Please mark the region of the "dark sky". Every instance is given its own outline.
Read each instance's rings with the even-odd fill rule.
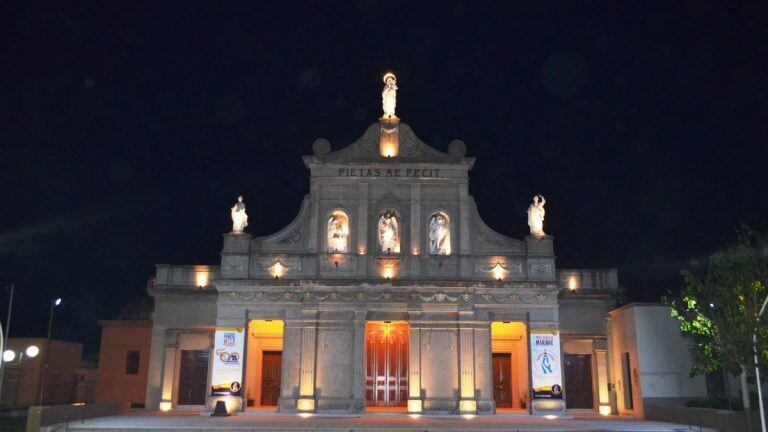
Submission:
[[[50,297],[65,297],[53,330],[56,337],[87,342],[89,351],[95,349],[99,331],[94,320],[113,318],[127,301],[143,294],[154,263],[217,264],[223,233],[231,228],[228,208],[239,193],[245,195],[253,235],[274,233],[292,220],[308,187],[308,174],[301,160],[317,137],[329,138],[335,150],[352,142],[380,115],[381,75],[391,69],[398,75],[398,114],[426,142],[443,151],[452,139],[463,139],[476,160],[469,187],[487,224],[502,233],[521,239],[527,232],[525,211],[533,193],[547,196],[546,231],[554,236],[559,267],[618,267],[620,280],[632,300],[652,300],[681,283],[677,273],[690,257],[702,256],[732,239],[739,222],[768,229],[766,165],[768,156],[768,10],[764,2],[485,2],[360,2],[264,3],[119,2],[31,5],[27,2],[5,2],[0,12],[0,280],[17,285],[12,335],[44,335]],[[0,319],[8,301],[2,296]]]

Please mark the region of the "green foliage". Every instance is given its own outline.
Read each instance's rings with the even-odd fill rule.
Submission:
[[[721,368],[735,374],[740,372],[742,367],[753,363],[752,333],[756,332],[761,366],[768,358],[768,311],[759,318],[758,313],[768,293],[768,243],[765,237],[748,227],[744,226],[739,229],[736,242],[712,254],[703,262],[693,259],[688,268],[681,271],[685,284],[679,294],[663,299],[672,308],[671,315],[679,321],[682,336],[691,339],[694,368],[692,374],[711,373]]]

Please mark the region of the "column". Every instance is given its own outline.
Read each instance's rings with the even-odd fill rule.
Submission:
[[[315,409],[315,385],[316,341],[317,311],[307,311],[303,311],[304,319],[302,331],[301,348],[301,356],[299,384],[299,399],[297,403],[297,410],[304,412],[313,412]]]
[[[423,404],[421,392],[421,325],[418,321],[420,316],[419,312],[410,312],[409,317],[409,379],[408,383],[409,387],[408,402],[407,407],[409,413],[421,413],[423,409]]]
[[[174,340],[171,344],[167,344],[165,348],[164,363],[162,382],[162,386],[161,401],[158,408],[163,411],[168,411],[172,408],[173,402],[173,386],[176,373],[175,367],[176,363],[176,356],[178,349],[178,343]]]
[[[353,362],[354,366],[353,385],[353,394],[355,411],[363,411],[365,404],[365,365],[364,361],[365,349],[365,345],[366,311],[355,311],[354,334],[354,345]]]
[[[477,412],[477,405],[475,399],[475,372],[474,323],[469,320],[474,320],[474,312],[468,311],[459,311],[459,359],[460,381],[460,401],[459,406],[461,414],[473,414]]]

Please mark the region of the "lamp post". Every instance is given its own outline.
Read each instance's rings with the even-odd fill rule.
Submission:
[[[41,385],[39,393],[39,405],[42,406],[43,405],[43,401],[45,389],[45,385],[48,367],[48,363],[51,339],[52,326],[54,311],[55,307],[59,306],[63,300],[61,298],[57,298],[51,302],[47,337],[43,365],[43,371],[41,379]]]
[[[757,343],[756,334],[756,330],[753,330],[752,338],[753,340],[753,351],[755,367],[757,390],[758,388],[758,399],[760,414],[761,424],[761,428],[762,432],[766,432],[766,425],[763,400],[761,387],[759,366],[758,359]],[[761,308],[758,314],[758,319],[762,316],[765,311],[766,307],[768,303],[768,295],[763,303]]]
[[[8,340],[10,329],[10,325],[12,308],[14,291],[15,285],[11,284],[7,287],[10,291],[9,302],[7,318],[4,333],[0,333],[0,338],[2,338],[2,347],[0,348],[0,352],[4,352],[7,348],[8,344]],[[5,362],[0,362],[0,400],[2,400],[2,396],[4,380]]]
[[[22,369],[21,374],[23,374],[23,367],[22,362],[25,356],[28,358],[34,358],[39,354],[40,350],[36,345],[30,345],[25,350],[18,353],[18,359],[16,362],[17,354],[14,350],[5,348],[1,356],[3,368],[6,364],[10,365],[12,361]],[[16,394],[14,400],[4,400],[7,408],[9,406],[15,408],[18,404],[18,394]]]

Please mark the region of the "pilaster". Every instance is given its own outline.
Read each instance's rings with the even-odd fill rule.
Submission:
[[[303,324],[301,346],[301,354],[299,392],[299,398],[297,402],[297,410],[304,412],[314,412],[316,407],[315,390],[316,343],[317,333],[317,311],[311,310],[303,310]]]
[[[178,348],[178,346],[175,341],[165,346],[164,362],[162,384],[161,402],[159,408],[164,411],[170,410],[173,405],[173,388],[176,372],[176,359]]]
[[[354,407],[356,411],[363,411],[365,406],[365,396],[364,392],[365,388],[365,357],[365,338],[366,318],[367,312],[363,311],[355,311],[354,334],[354,354],[353,362],[354,366],[353,385],[353,389]]]
[[[459,311],[459,345],[460,393],[459,409],[461,414],[473,414],[477,412],[477,404],[475,398],[475,351],[474,328],[474,312],[468,311]]]
[[[419,324],[420,312],[409,312],[409,380],[408,401],[407,408],[409,413],[418,413],[422,412],[423,408],[421,377],[421,325]]]
[[[164,362],[166,351],[165,337],[166,327],[153,322],[152,332],[151,347],[149,362],[148,375],[145,405],[148,409],[159,409],[159,405],[162,399]]]
[[[351,252],[359,255],[360,259],[357,260],[357,274],[362,277],[365,277],[367,270],[367,261],[364,257],[368,250],[368,191],[368,183],[362,182],[358,184],[358,206],[357,227],[358,231],[357,238],[357,248]]]
[[[475,395],[477,402],[477,409],[479,413],[492,413],[495,409],[495,404],[493,396],[492,342],[491,341],[491,323],[489,319],[488,312],[484,311],[476,312],[476,326],[474,330],[475,338],[474,342],[475,358],[475,385],[476,391]]]
[[[413,183],[411,186],[411,204],[410,209],[411,215],[410,226],[411,230],[410,235],[410,250],[406,253],[416,256],[423,252],[421,249],[421,242],[422,240],[420,232],[421,224],[421,216],[420,212],[421,206],[421,188],[419,183]],[[418,276],[418,260],[413,259],[411,265],[411,276]]]

